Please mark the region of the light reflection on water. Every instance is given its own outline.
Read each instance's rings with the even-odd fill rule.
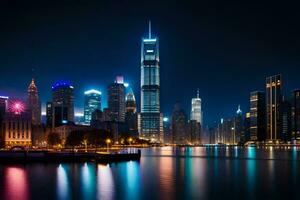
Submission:
[[[140,163],[135,161],[108,164],[82,163],[47,164],[7,165],[0,165],[0,199],[41,199],[41,197],[48,197],[48,199],[124,199],[128,200],[143,199],[180,199],[233,198],[256,199],[284,198],[284,194],[296,195],[300,184],[299,169],[299,149],[295,148],[282,150],[273,148],[265,148],[257,149],[253,147],[245,148],[230,147],[226,148],[215,147],[177,148],[168,147],[164,148],[143,149]]]

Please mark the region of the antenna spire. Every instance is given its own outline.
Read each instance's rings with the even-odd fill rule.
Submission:
[[[199,87],[197,90],[197,97],[199,100]]]
[[[151,39],[151,21],[149,19],[149,39]]]

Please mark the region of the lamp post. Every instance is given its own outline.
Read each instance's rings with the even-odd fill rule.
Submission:
[[[130,147],[131,147],[131,143],[133,139],[130,137],[129,139],[128,137],[129,147]],[[130,152],[131,152],[131,148],[130,148]]]
[[[109,143],[110,145],[111,141],[108,137],[108,139],[106,139],[107,149],[107,153],[109,149]]]

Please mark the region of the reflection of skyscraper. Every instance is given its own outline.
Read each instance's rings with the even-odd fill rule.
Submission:
[[[197,92],[197,96],[196,98],[192,98],[191,107],[191,120],[195,120],[201,124],[201,126],[203,126],[202,111],[201,104],[201,100],[199,96],[199,89]]]
[[[110,111],[112,121],[123,122],[125,121],[125,88],[123,78],[122,76],[117,76],[115,82],[109,85],[108,88],[108,107]]]
[[[266,139],[270,141],[272,141],[280,139],[281,129],[281,113],[282,93],[282,82],[281,75],[274,75],[276,76],[267,77],[266,82],[266,102],[267,122],[267,134]]]
[[[52,87],[52,93],[53,99],[52,103],[53,107],[53,126],[55,126],[56,127],[66,123],[73,123],[74,121],[74,87],[69,83],[65,81],[57,81]]]
[[[160,112],[160,85],[159,62],[159,47],[158,38],[151,38],[151,25],[149,22],[149,37],[142,40],[141,53],[141,101],[140,128],[140,137],[143,138],[148,139],[154,142],[163,142],[163,122],[162,115]]]
[[[254,91],[255,92],[251,92],[250,97],[250,140],[255,141],[259,140],[260,141],[265,140],[265,130],[266,132],[265,125],[265,94],[264,92]]]
[[[34,80],[33,78],[28,88],[28,100],[27,98],[28,107],[30,111],[32,120],[32,124],[37,125],[41,123],[41,104],[39,100],[37,87],[36,86]]]
[[[84,92],[84,123],[89,124],[90,124],[91,118],[92,118],[92,114],[96,109],[101,110],[101,92],[93,89]]]

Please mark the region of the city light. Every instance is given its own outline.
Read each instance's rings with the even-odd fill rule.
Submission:
[[[168,122],[169,120],[169,118],[168,117],[164,117],[163,120],[164,122]]]
[[[129,87],[129,83],[124,83],[124,85],[127,89]]]
[[[8,111],[15,114],[20,114],[25,111],[26,107],[24,103],[22,101],[18,100],[11,100],[10,102],[9,100],[8,107]]]
[[[94,89],[90,89],[92,90],[88,90],[84,92],[85,95],[94,94],[96,94],[101,95],[101,91],[96,90]]]

